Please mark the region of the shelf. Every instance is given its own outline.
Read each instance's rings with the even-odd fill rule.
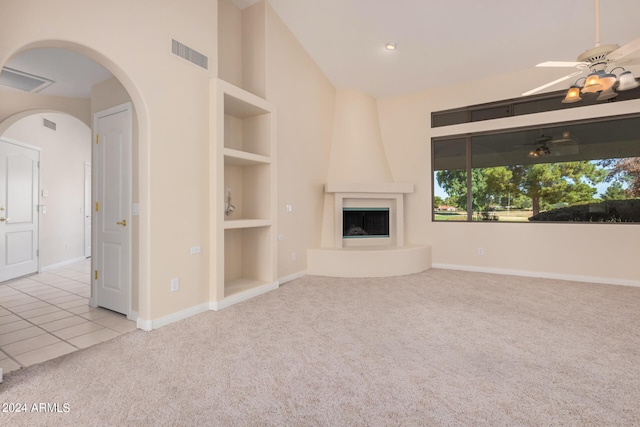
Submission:
[[[264,281],[251,279],[247,278],[240,278],[232,280],[225,282],[225,298],[232,296],[258,288],[270,284],[271,282]]]
[[[221,197],[221,201],[226,203],[228,195],[227,191],[230,190],[231,196],[231,202],[236,209],[229,216],[225,216],[223,220],[270,219],[274,217],[271,211],[274,202],[272,200],[270,196],[272,194],[271,185],[273,180],[271,164],[257,163],[242,165],[225,163],[223,172],[224,180],[224,193]],[[222,207],[222,212],[224,212],[224,207]]]
[[[245,228],[233,227],[224,229],[224,295],[228,297],[230,285],[233,293],[240,287],[237,283],[269,283],[275,280],[274,276],[273,263],[275,256],[273,249],[274,237],[270,226],[257,226],[270,222],[261,220],[246,220],[242,221],[233,221],[234,225],[256,225],[253,227]]]
[[[216,226],[210,232],[210,241],[214,248],[211,252],[210,264],[215,272],[215,278],[211,284],[212,307],[223,308],[278,287],[277,274],[276,207],[277,173],[275,106],[267,101],[219,79],[214,79],[211,88],[215,102],[211,110],[215,117],[216,126],[212,128],[212,148],[210,159],[213,173],[210,178],[211,197],[213,201],[211,207]]]
[[[269,157],[261,155],[238,150],[233,149],[229,148],[223,148],[224,159],[224,163],[232,165],[246,166],[262,164],[270,164],[271,160]]]
[[[265,100],[249,92],[223,81],[219,81],[220,86],[224,92],[224,113],[230,115],[243,119],[253,117],[264,114],[271,113],[273,109],[272,105]]]
[[[212,304],[214,310],[219,310],[247,300],[270,291],[277,289],[279,285],[278,281],[270,282],[241,278],[225,282],[225,297],[220,301]]]
[[[224,220],[224,229],[242,229],[249,228],[266,227],[272,225],[272,221],[267,219],[242,219],[238,220]]]

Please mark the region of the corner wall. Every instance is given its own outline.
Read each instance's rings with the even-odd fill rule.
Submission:
[[[321,234],[324,206],[324,185],[327,180],[333,127],[336,91],[331,84],[269,4],[266,6],[266,98],[277,106],[278,126],[278,232],[285,240],[279,241],[278,252],[279,259],[278,268],[279,277],[291,277],[307,269],[307,249],[320,247]],[[287,212],[286,205],[292,205],[292,212]]]

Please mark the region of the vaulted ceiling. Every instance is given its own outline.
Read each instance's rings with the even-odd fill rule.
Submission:
[[[275,10],[315,61],[336,87],[361,89],[377,97],[391,96],[483,78],[492,75],[526,70],[543,61],[575,61],[578,55],[595,45],[594,0],[348,0],[268,0]],[[624,44],[640,37],[640,0],[600,0],[601,40],[603,44]],[[383,47],[389,41],[397,42],[397,49],[391,53]],[[564,76],[575,69],[557,69],[550,75]],[[240,8],[256,2],[252,0],[234,0]]]
[[[360,89],[377,97],[386,97],[475,80],[493,75],[534,69],[535,64],[550,60],[574,61],[580,53],[595,45],[594,0],[392,0],[267,0],[318,65],[336,87]],[[57,82],[42,91],[46,94],[87,97],[90,86],[109,77],[108,71],[79,55],[56,48],[25,52],[10,60],[7,66],[48,78]],[[623,44],[640,37],[640,27],[637,23],[640,12],[640,0],[600,0],[601,42]],[[560,68],[552,71],[538,69],[544,80],[531,83],[535,87],[546,79],[560,77],[574,70]],[[249,6],[258,0],[232,0],[241,8]],[[385,50],[385,44],[391,40],[398,45],[395,51]],[[569,83],[565,82],[548,90],[565,88]]]

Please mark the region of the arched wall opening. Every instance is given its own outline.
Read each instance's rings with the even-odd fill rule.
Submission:
[[[35,242],[38,253],[37,271],[43,272],[81,261],[90,256],[91,238],[91,201],[90,180],[85,175],[90,172],[91,154],[91,129],[84,122],[73,116],[64,113],[52,111],[34,111],[27,112],[0,133],[3,143],[32,147],[39,152],[38,185],[38,231]]]
[[[124,102],[131,102],[133,106],[133,135],[132,194],[136,203],[143,207],[132,225],[132,276],[131,280],[132,290],[132,302],[131,307],[136,317],[146,319],[150,318],[149,261],[149,210],[144,208],[149,205],[149,124],[147,108],[140,92],[124,70],[106,55],[81,44],[57,40],[43,40],[26,44],[13,52],[10,58],[32,49],[41,48],[61,48],[83,55],[101,65],[113,74],[114,79],[97,85],[92,91],[91,101],[87,102],[60,97],[45,96],[37,94],[18,94],[20,101],[15,103],[14,109],[0,108],[0,135],[17,122],[31,115],[54,111],[70,115],[86,124],[89,128],[93,129],[92,118],[96,112]],[[4,66],[3,60],[0,66]]]

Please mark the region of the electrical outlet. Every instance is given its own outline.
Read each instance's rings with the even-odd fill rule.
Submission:
[[[478,247],[477,251],[478,255],[484,255],[485,251],[483,247]]]
[[[178,278],[174,278],[172,279],[171,280],[171,292],[175,292],[179,290],[179,280]]]
[[[278,234],[278,240],[280,241],[284,240],[284,236],[282,234]]]
[[[200,246],[195,246],[190,248],[190,254],[198,254],[202,251],[201,250]]]
[[[291,257],[292,261],[296,261],[297,260],[297,256],[296,252],[292,252]]]

